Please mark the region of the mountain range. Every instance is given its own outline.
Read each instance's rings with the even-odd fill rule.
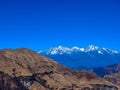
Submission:
[[[14,49],[16,50],[10,49],[0,50],[0,90],[120,90],[120,89],[119,85],[111,83],[108,79],[100,78],[95,75],[96,74],[85,72],[86,71],[82,72],[78,71],[69,69],[65,67],[51,59],[40,55],[37,53],[31,50],[24,48],[20,49]]]
[[[76,68],[80,67],[91,68],[102,67],[106,67],[106,66],[120,63],[120,52],[115,50],[113,50],[106,48],[100,48],[97,46],[90,45],[86,48],[73,47],[71,48],[60,46],[53,48],[52,48],[48,50],[43,50],[38,53],[47,57],[49,57],[53,59],[63,65],[70,68]]]

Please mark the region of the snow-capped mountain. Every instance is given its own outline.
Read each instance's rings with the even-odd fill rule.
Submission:
[[[119,54],[119,52],[115,50],[112,50],[105,48],[100,49],[98,46],[89,45],[86,49],[84,48],[80,48],[75,46],[71,48],[60,46],[53,48],[52,48],[48,50],[44,50],[39,52],[39,53],[47,55],[54,55],[61,54],[59,55],[64,54],[71,54],[75,52],[83,52],[87,53],[90,52],[94,52],[95,51],[99,53],[97,54],[102,54],[106,53],[111,54]]]
[[[106,66],[108,65],[120,63],[120,52],[119,52],[115,50],[111,50],[106,48],[100,48],[97,46],[90,45],[86,48],[82,48],[76,47],[77,46],[71,48],[60,46],[53,48],[52,48],[48,50],[45,50],[38,52],[43,55],[51,58],[57,61],[63,65],[67,66],[68,67],[86,66],[89,67],[97,67]]]

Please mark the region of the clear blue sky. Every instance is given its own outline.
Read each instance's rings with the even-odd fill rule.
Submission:
[[[71,47],[73,46],[86,47],[91,44],[96,45],[102,47],[107,47],[107,48],[120,50],[120,1],[118,0],[0,0],[0,49],[7,48],[19,48],[24,47],[32,49],[37,51],[43,49],[48,49],[48,48],[57,46],[61,45]]]

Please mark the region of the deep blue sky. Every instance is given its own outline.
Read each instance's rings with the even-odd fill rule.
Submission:
[[[120,1],[118,0],[0,0],[0,49],[7,48],[19,48],[24,47],[32,49],[38,51],[42,49],[48,49],[48,48],[57,46],[61,45],[71,47],[73,46],[86,47],[91,44],[96,45],[102,47],[107,47],[107,48],[120,50]]]

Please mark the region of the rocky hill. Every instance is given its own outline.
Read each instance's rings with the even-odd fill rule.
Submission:
[[[110,82],[111,82],[120,86],[120,72],[116,73],[110,75],[106,75],[104,78]]]
[[[107,81],[103,79],[98,78],[97,76],[91,73],[84,72],[80,72],[73,70],[67,69],[67,68],[62,66],[56,62],[48,58],[44,57],[33,51],[26,49],[18,49],[14,50],[10,49],[0,50],[0,90],[119,90],[119,88],[118,86]]]

